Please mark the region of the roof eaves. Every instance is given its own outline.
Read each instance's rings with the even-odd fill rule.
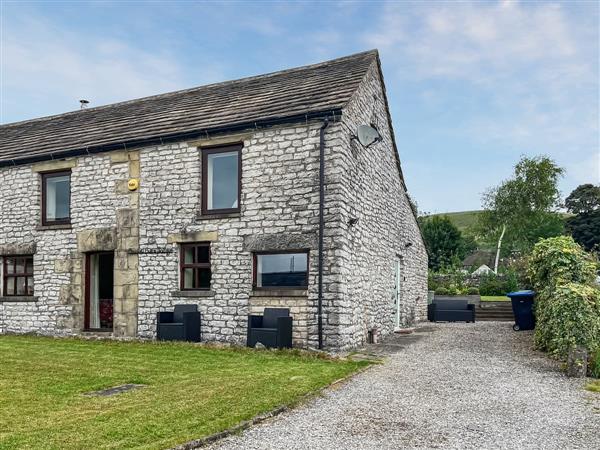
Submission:
[[[96,146],[83,147],[70,149],[59,152],[53,152],[46,154],[14,159],[0,160],[0,168],[30,164],[38,162],[112,151],[131,149],[156,145],[164,145],[170,143],[194,139],[201,137],[219,134],[238,132],[243,130],[256,129],[278,125],[306,122],[314,120],[321,120],[327,117],[331,120],[336,121],[342,116],[342,108],[338,107],[289,116],[283,116],[275,118],[242,122],[234,124],[167,135],[159,135],[148,138],[104,144]]]

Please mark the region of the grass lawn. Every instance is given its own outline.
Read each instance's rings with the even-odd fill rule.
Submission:
[[[509,302],[510,300],[508,297],[504,296],[481,296],[481,301],[486,302],[494,302],[503,301]]]
[[[599,380],[589,383],[586,387],[586,389],[590,390],[588,391],[596,392],[600,393],[600,380]]]
[[[336,361],[287,352],[273,352],[242,349],[214,349],[185,344],[94,341],[23,336],[0,336],[0,449],[30,448],[47,449],[109,449],[140,448],[161,449],[218,432],[281,405],[293,403],[304,395],[351,373],[368,364],[364,362]],[[148,387],[108,397],[89,397],[81,394],[126,383],[144,384]]]
[[[435,214],[436,215],[442,216],[446,215],[451,221],[461,232],[465,232],[470,227],[476,223],[478,216],[483,212],[479,210],[474,210],[472,211],[465,211],[445,213]]]

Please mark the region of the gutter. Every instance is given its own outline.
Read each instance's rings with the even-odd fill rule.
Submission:
[[[155,145],[164,145],[170,143],[201,138],[213,134],[224,134],[285,124],[304,122],[311,120],[323,120],[330,116],[342,116],[342,107],[337,108],[269,119],[244,122],[218,127],[155,136],[147,138],[99,145],[82,147],[35,156],[3,160],[0,160],[0,168],[30,164],[40,162],[119,150],[127,150]]]
[[[317,311],[318,333],[318,348],[323,350],[323,327],[322,314],[323,292],[323,269],[324,225],[324,152],[325,145],[324,138],[325,130],[329,124],[329,120],[326,116],[320,129],[319,165],[319,225],[318,248],[318,300]]]

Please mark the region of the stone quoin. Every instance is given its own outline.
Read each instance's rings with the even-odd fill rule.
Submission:
[[[78,335],[91,330],[115,337],[155,339],[157,311],[171,310],[175,304],[197,304],[202,316],[202,340],[244,345],[248,314],[260,314],[265,307],[287,307],[293,317],[295,347],[317,347],[320,128],[327,117],[329,124],[324,132],[324,186],[323,343],[326,350],[346,350],[362,344],[374,333],[384,337],[398,325],[407,326],[425,318],[427,299],[427,254],[406,191],[392,127],[378,53],[370,51],[314,65],[115,104],[0,126],[0,333],[37,333],[49,335]],[[375,127],[382,139],[365,149],[354,136],[360,124]]]

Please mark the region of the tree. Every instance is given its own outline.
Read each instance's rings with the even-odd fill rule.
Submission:
[[[577,214],[590,213],[600,209],[600,186],[595,186],[592,184],[584,184],[579,186],[574,190],[571,193],[565,200],[565,206],[570,213]]]
[[[451,221],[447,216],[433,216],[431,217],[425,217],[420,219],[421,230],[429,255],[429,267],[433,270],[437,271],[441,269],[451,267],[459,264],[473,245],[473,241],[463,237],[460,231]]]
[[[566,227],[577,243],[584,247],[588,251],[600,249],[600,187],[589,184],[584,184],[579,186],[569,195],[565,201],[565,205],[568,211],[576,215],[567,219]]]
[[[563,220],[557,212],[559,206],[560,194],[558,188],[558,180],[564,173],[564,169],[560,168],[548,156],[524,157],[515,165],[513,177],[490,189],[483,196],[484,211],[479,217],[478,230],[482,237],[497,247],[497,260],[502,250],[505,254],[513,252],[527,253],[539,239],[560,235],[564,228]]]

